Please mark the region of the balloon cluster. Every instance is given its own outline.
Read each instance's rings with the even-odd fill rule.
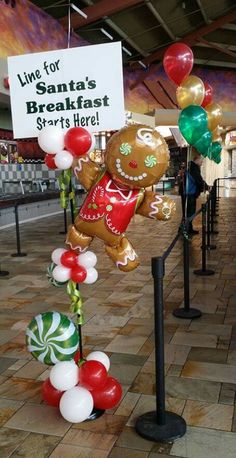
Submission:
[[[221,159],[220,154],[222,149],[219,136],[219,125],[222,119],[222,109],[220,105],[213,102],[213,89],[208,83],[204,83],[199,77],[190,74],[193,68],[194,58],[192,51],[185,43],[175,43],[168,48],[164,56],[163,64],[166,74],[172,81],[178,85],[176,96],[178,104],[182,110],[179,119],[179,128],[182,135],[189,144],[195,147],[200,154],[219,163]]]
[[[80,360],[80,356],[79,352],[75,355],[74,360],[57,363],[51,370],[49,377],[43,384],[42,389],[42,395],[43,399],[47,404],[58,407],[64,419],[73,423],[77,423],[85,421],[91,414],[94,408],[103,410],[114,408],[120,400],[122,395],[122,389],[120,384],[115,378],[107,376],[110,366],[110,361],[107,355],[100,351],[93,351],[88,355],[86,360]]]
[[[95,146],[95,137],[82,127],[74,127],[69,129],[66,133],[60,128],[56,126],[47,126],[39,133],[38,140],[39,145],[43,151],[47,153],[45,157],[45,164],[51,169],[58,169],[65,170],[69,169],[72,165],[74,158],[81,156],[93,150]]]
[[[70,280],[76,283],[82,283],[91,284],[95,283],[98,277],[98,271],[94,268],[97,262],[97,256],[92,251],[88,251],[79,255],[75,251],[71,250],[67,250],[63,248],[56,248],[52,253],[51,258],[54,264],[52,272],[52,276],[54,280],[60,284],[63,284]]]

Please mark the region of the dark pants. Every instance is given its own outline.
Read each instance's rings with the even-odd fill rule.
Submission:
[[[188,195],[187,198],[187,218],[191,217],[196,211],[196,197],[192,195]],[[191,232],[193,230],[192,221],[189,224],[189,231]]]

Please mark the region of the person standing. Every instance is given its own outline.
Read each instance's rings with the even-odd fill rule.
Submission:
[[[186,173],[185,180],[185,197],[187,201],[187,218],[190,218],[196,211],[196,207],[197,199],[201,193],[209,189],[209,187],[202,177],[201,174],[201,167],[203,162],[203,158],[200,154],[195,151],[197,150],[192,150],[193,158],[190,162]],[[188,230],[189,234],[194,235],[200,232],[194,229],[191,221],[189,224],[189,228]]]

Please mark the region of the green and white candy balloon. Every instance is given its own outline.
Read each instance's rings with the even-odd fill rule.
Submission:
[[[26,342],[28,350],[32,355],[37,360],[48,365],[53,365],[61,361],[67,361],[72,359],[78,348],[79,342],[78,332],[73,322],[66,316],[58,312],[53,311],[40,314],[33,318],[26,330]]]

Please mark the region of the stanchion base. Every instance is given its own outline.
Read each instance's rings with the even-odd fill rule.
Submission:
[[[9,273],[8,271],[1,270],[0,273],[0,277],[6,276],[10,274]]]
[[[165,411],[166,420],[166,424],[162,425],[157,424],[157,415],[155,411],[152,411],[140,416],[137,421],[135,427],[136,432],[141,436],[146,439],[157,442],[170,442],[181,437],[185,434],[186,430],[186,423],[184,419],[180,416],[172,412]]]
[[[24,257],[28,255],[25,253],[14,253],[10,255],[13,257]]]
[[[173,311],[173,315],[178,318],[189,319],[191,319],[198,318],[202,316],[202,312],[200,310],[193,308],[189,308],[188,310],[184,308],[178,308]]]
[[[90,421],[95,420],[102,416],[104,414],[105,410],[102,410],[94,408],[92,412],[88,418],[87,417],[86,421]]]
[[[215,271],[214,270],[206,269],[205,270],[201,269],[196,269],[198,270],[194,270],[193,273],[200,276],[207,276],[214,275],[215,273]]]
[[[216,245],[210,244],[212,245],[206,245],[206,249],[210,251],[211,250],[215,250],[217,248]]]

